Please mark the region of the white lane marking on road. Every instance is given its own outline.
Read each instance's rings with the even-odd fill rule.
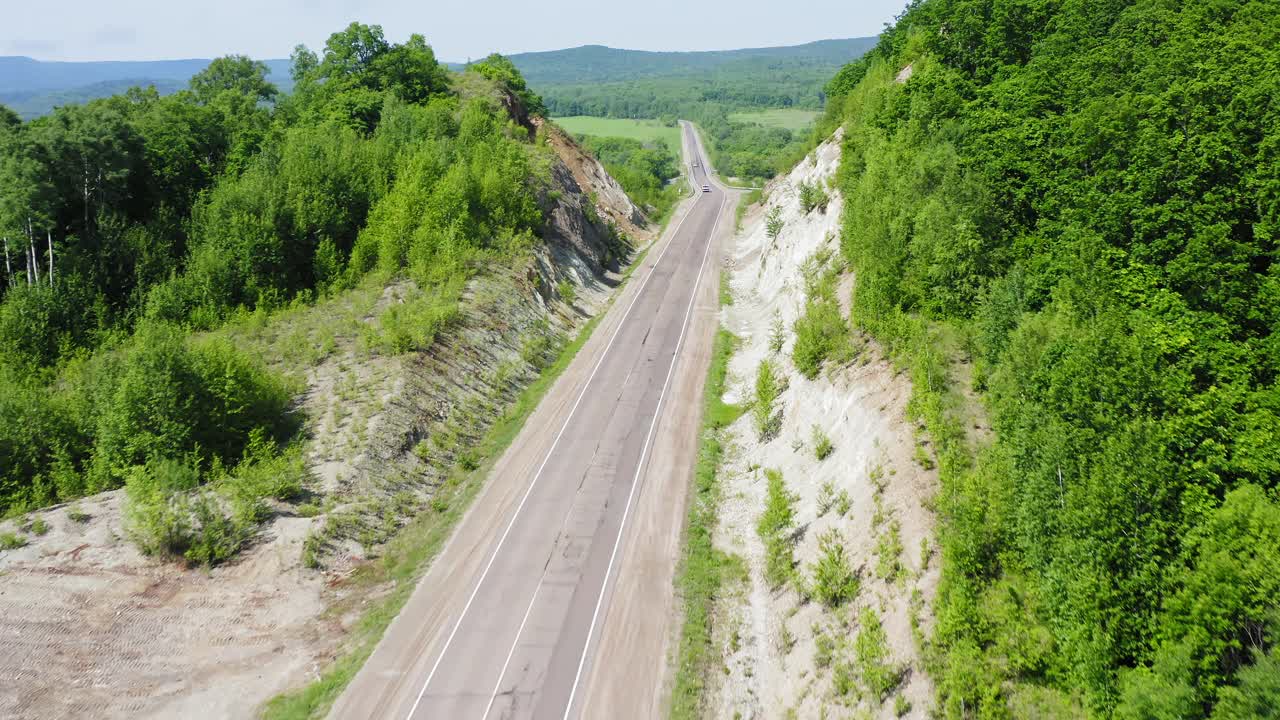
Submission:
[[[405,720],[411,719],[419,706],[431,681],[439,667],[491,568],[533,490],[536,486],[547,463],[554,452],[599,369],[603,363],[649,281],[674,242],[683,224],[692,213],[702,196],[697,196],[689,210],[677,225],[670,238],[641,284],[587,380],[535,475],[492,554],[421,688]]]
[[[563,716],[564,720],[568,720],[572,712],[574,701],[605,594],[629,516],[629,511],[633,501],[645,463],[652,439],[679,355],[680,350],[687,333],[688,325],[692,310],[697,298],[697,293],[719,222],[728,195],[724,195],[716,216],[686,313],[677,345],[645,442],[642,453],[624,511],[624,513],[600,590],[580,659],[569,699]]]
[[[502,670],[492,692],[488,703],[482,716],[482,720],[487,718],[496,700],[507,669],[517,647],[519,639],[526,625],[541,589],[546,575],[546,567],[543,572],[535,589],[518,630],[516,640],[512,645],[503,665]]]
[[[546,578],[546,568],[540,577],[539,582],[535,589],[535,591],[506,658],[498,680],[491,694],[490,699],[480,720],[487,720],[503,683],[507,669],[521,638],[537,596],[538,596]],[[696,298],[697,287],[700,280],[702,271],[704,268],[707,254],[704,250],[704,257],[701,265],[699,269],[698,279],[695,283],[695,287],[693,291]],[[682,330],[672,362],[672,367],[674,367],[675,359],[678,354],[680,346],[683,340],[684,332],[684,325],[682,325]],[[722,199],[721,205],[717,212],[716,220],[713,224],[712,233],[712,237],[714,237],[714,232],[719,220],[719,212],[723,211],[724,200]],[[622,384],[624,386],[628,383],[635,372],[634,366],[628,373],[627,377]],[[664,382],[664,387],[659,399],[657,410],[661,408],[662,396],[664,396],[666,391],[666,385]],[[687,310],[685,321],[686,326],[689,313]],[[647,338],[652,328],[646,332],[645,338]],[[630,505],[630,496],[626,507],[629,509]],[[671,374],[670,368],[667,379],[669,381]],[[624,509],[624,522],[625,524],[626,511]],[[644,456],[640,460],[643,467]],[[633,478],[633,490],[634,492],[635,481]],[[610,569],[612,565],[612,556],[611,554]],[[606,581],[609,574],[607,570],[606,575]],[[577,671],[581,673],[581,665]],[[649,432],[652,435],[652,425]],[[577,679],[575,676],[575,687],[577,683]],[[679,227],[678,225],[676,231],[678,234]],[[572,694],[569,702],[572,703]],[[568,517],[568,513],[566,513],[566,522]],[[648,436],[645,443],[648,444]],[[614,552],[616,553],[616,541]],[[590,641],[590,633],[587,640]],[[601,594],[603,596],[603,585]],[[683,217],[680,223],[683,224]],[[672,239],[674,242],[674,233]],[[708,246],[710,246],[710,239]]]

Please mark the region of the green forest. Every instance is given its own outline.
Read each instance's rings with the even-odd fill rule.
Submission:
[[[11,515],[107,489],[126,487],[128,529],[143,550],[211,564],[234,553],[266,515],[270,500],[299,493],[304,475],[293,385],[213,331],[243,319],[310,302],[360,284],[406,275],[422,293],[383,319],[374,350],[393,352],[425,347],[452,321],[466,277],[535,243],[542,221],[538,198],[550,181],[551,150],[533,133],[527,117],[544,109],[509,60],[495,55],[455,74],[439,64],[422,36],[390,44],[378,26],[353,25],[331,36],[320,54],[299,45],[292,57],[293,92],[285,97],[266,81],[267,66],[238,55],[216,60],[173,96],[137,89],[21,123],[10,111],[0,116],[0,232],[5,244],[0,311],[0,515]]]
[[[838,184],[845,199],[841,247],[857,275],[853,320],[910,368],[915,388],[911,411],[926,424],[943,475],[938,505],[944,566],[930,656],[942,714],[948,717],[1274,718],[1280,703],[1280,267],[1280,3],[1259,0],[1062,2],[1057,0],[924,0],[912,3],[871,52],[831,80],[823,129],[846,128]],[[995,436],[991,443],[974,443],[956,394],[939,391],[948,382],[968,382],[967,366]]]
[[[842,63],[861,54],[868,46],[867,40],[829,41],[831,46],[813,50],[814,45],[772,49],[773,55],[735,57],[726,63],[669,66],[673,61],[654,66],[648,76],[626,77],[622,69],[606,73],[595,66],[602,64],[605,71],[613,67],[607,53],[594,64],[574,75],[556,65],[549,68],[530,62],[540,54],[520,55],[521,66],[529,69],[529,82],[541,94],[552,116],[588,115],[619,118],[653,118],[672,123],[678,118],[694,121],[704,131],[716,169],[724,175],[758,183],[790,169],[816,141],[812,132],[730,120],[730,115],[738,111],[762,108],[823,109],[826,101],[827,83]],[[712,55],[716,53],[669,53],[655,55]],[[603,73],[594,81],[587,81],[592,71]]]
[[[821,107],[817,90],[824,81],[815,77],[808,83],[813,91],[812,101],[798,106],[783,97],[765,94],[751,97],[715,99],[709,97],[698,86],[710,80],[680,78],[637,81],[612,85],[553,87],[543,90],[549,112],[557,116],[587,115],[624,118],[651,118],[674,124],[677,118],[692,120],[704,131],[717,170],[727,176],[756,180],[767,179],[790,168],[812,145],[812,133],[729,120],[730,114],[743,109],[782,107],[804,107],[816,109]],[[759,74],[735,75],[726,83],[731,92],[761,85]],[[583,92],[598,93],[599,102],[584,100]]]

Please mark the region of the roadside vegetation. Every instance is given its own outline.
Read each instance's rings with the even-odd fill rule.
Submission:
[[[854,325],[876,337],[913,380],[912,415],[929,430],[920,461],[939,465],[942,571],[930,665],[943,717],[1022,717],[1052,709],[1062,717],[1241,719],[1280,705],[1273,669],[1280,625],[1280,358],[1276,337],[1280,309],[1274,241],[1280,219],[1274,66],[1280,59],[1280,7],[1263,1],[1173,5],[1143,0],[1110,5],[925,0],[911,5],[869,55],[843,69],[828,85],[828,109],[820,128],[846,127],[838,186],[845,200],[842,253],[858,277],[852,305]],[[988,445],[972,448],[955,386],[971,372],[995,433]],[[882,538],[879,576],[892,577],[896,548],[891,523]]]
[[[745,408],[723,402],[729,362],[737,339],[728,331],[722,328],[717,331],[703,396],[703,419],[683,545],[684,551],[675,582],[683,611],[679,648],[674,661],[674,681],[670,714],[673,720],[693,720],[703,716],[701,705],[705,680],[718,655],[712,636],[713,623],[712,612],[717,600],[731,585],[745,578],[747,571],[743,558],[727,555],[714,546],[713,537],[718,521],[718,508],[721,490],[718,475],[723,454],[722,432],[745,412]]]

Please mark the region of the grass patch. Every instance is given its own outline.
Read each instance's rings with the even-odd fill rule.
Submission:
[[[478,443],[470,462],[456,464],[450,476],[438,489],[430,504],[430,511],[421,513],[388,542],[380,559],[360,567],[349,581],[367,587],[393,582],[393,591],[366,609],[353,629],[346,651],[325,670],[319,679],[300,689],[277,696],[267,703],[262,712],[263,720],[300,720],[323,717],[368,658],[415,588],[418,580],[438,553],[480,490],[493,465],[520,432],[529,416],[586,342],[607,312],[607,307],[585,324],[575,338],[561,350],[556,360],[528,385]],[[643,261],[646,253],[640,252],[622,277],[625,282]],[[345,608],[335,607],[329,612],[339,613]]]
[[[12,532],[0,532],[0,551],[7,550],[12,550],[21,548],[27,545],[27,540],[23,537]]]
[[[739,112],[729,114],[728,119],[732,122],[759,124],[768,127],[784,128],[793,131],[803,130],[812,126],[814,122],[821,113],[816,111],[797,109],[776,108],[749,112]]]
[[[720,277],[719,296],[719,301],[721,306],[731,306],[733,303],[732,289],[730,285],[728,273],[722,273]]]
[[[674,720],[688,720],[700,717],[699,707],[705,683],[713,664],[714,647],[712,641],[713,622],[712,609],[727,580],[746,575],[742,559],[728,556],[714,547],[712,539],[717,522],[720,487],[718,472],[723,450],[719,432],[742,415],[745,409],[722,401],[728,372],[728,362],[737,344],[737,338],[721,327],[717,332],[703,397],[703,419],[698,459],[695,468],[693,490],[685,533],[685,552],[676,579],[676,586],[683,599],[684,613],[680,644],[677,659],[670,717]]]
[[[666,142],[671,150],[679,155],[682,145],[679,126],[667,126],[656,120],[607,118],[590,116],[569,116],[553,118],[554,122],[571,135],[584,135],[602,137],[617,137],[634,139],[644,142],[658,140]]]

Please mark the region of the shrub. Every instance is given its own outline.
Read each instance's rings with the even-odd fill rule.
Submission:
[[[795,340],[792,352],[792,359],[798,371],[809,380],[816,377],[823,361],[828,358],[845,355],[851,348],[849,330],[835,301],[825,299],[811,300],[806,304],[803,314],[794,322]]]
[[[854,662],[863,683],[867,690],[877,701],[881,701],[899,682],[902,673],[889,662],[890,653],[887,644],[887,637],[877,613],[873,608],[868,607],[863,610],[859,617],[860,629],[854,643]]]
[[[188,493],[197,487],[200,473],[194,463],[165,458],[154,460],[144,465],[133,468],[126,482],[126,494],[123,509],[125,531],[142,552],[149,555],[178,556],[187,550],[191,542],[191,514]]]
[[[766,218],[766,234],[771,240],[776,239],[784,227],[784,223],[781,217],[781,210],[778,206],[771,209]]]
[[[821,428],[819,425],[815,424],[812,429],[812,435],[816,459],[822,461],[829,457],[835,449],[830,438]]]
[[[38,536],[42,536],[48,533],[49,526],[43,517],[36,517],[31,523],[29,531]]]
[[[839,516],[845,516],[851,508],[852,500],[847,490],[842,489],[837,496],[836,501],[836,509]]]
[[[77,505],[74,505],[67,509],[67,517],[69,520],[78,524],[85,524],[91,519],[90,515]]]
[[[232,476],[222,478],[213,486],[200,487],[200,470],[192,457],[184,460],[161,458],[133,468],[126,482],[124,516],[126,533],[144,554],[166,557],[184,557],[195,564],[212,565],[233,557],[253,534],[257,525],[268,515],[262,499],[274,492],[292,496],[303,468],[300,447],[268,461],[249,456]]]
[[[877,545],[878,560],[876,570],[876,575],[887,582],[894,582],[902,570],[901,555],[903,548],[900,536],[900,523],[895,519],[890,522],[887,531],[880,536]]]
[[[781,351],[785,343],[785,326],[779,313],[776,310],[771,324],[769,340],[769,347],[771,352],[777,353]]]
[[[767,481],[766,496],[766,506],[757,524],[757,532],[765,546],[765,578],[770,587],[776,588],[782,585],[791,577],[794,565],[793,545],[794,505],[797,498],[787,490],[781,472],[768,468],[765,472]]]
[[[817,499],[817,510],[819,517],[826,515],[836,503],[836,494],[835,483],[831,479],[823,482],[820,487]]]
[[[303,547],[301,555],[301,561],[304,567],[311,569],[315,569],[320,567],[320,558],[325,545],[324,533],[312,531],[308,534],[303,543]]]
[[[366,328],[363,340],[365,346],[388,355],[394,355],[429,349],[438,336],[454,325],[461,317],[459,301],[463,283],[459,280],[427,292],[418,292],[405,302],[391,306],[381,314],[377,327]]]
[[[183,555],[189,561],[209,566],[230,558],[239,550],[250,534],[248,520],[257,520],[256,513],[254,518],[230,518],[225,515],[219,498],[211,493],[203,492],[195,495],[190,501],[192,521],[192,531]]]
[[[833,692],[839,697],[847,697],[853,694],[856,688],[854,674],[854,670],[851,664],[847,662],[842,661],[835,663],[833,668],[832,677]]]
[[[767,358],[760,361],[758,368],[755,389],[755,402],[752,409],[756,429],[761,441],[771,440],[780,431],[782,418],[781,411],[774,412],[774,403],[784,389],[783,382],[778,376],[771,361]]]
[[[857,595],[859,584],[858,575],[851,567],[842,536],[835,528],[819,536],[819,558],[811,566],[812,584],[811,591],[814,597],[828,607],[837,607],[852,600]]]
[[[577,297],[576,287],[572,281],[567,279],[560,281],[557,285],[557,294],[566,304],[573,306]]]
[[[801,182],[799,186],[799,196],[804,212],[808,213],[815,209],[819,209],[824,212],[829,202],[829,198],[826,192],[819,183],[813,183]]]
[[[293,393],[283,379],[267,371],[222,338],[189,345],[181,332],[171,326],[149,323],[142,327],[117,361],[104,363],[95,386],[96,432],[91,489],[111,487],[125,479],[131,468],[155,458],[174,458],[193,454],[198,465],[216,461],[227,465],[239,460],[255,431],[261,437],[283,437],[294,431],[294,420],[287,412]]]
[[[816,667],[820,669],[828,667],[831,663],[836,645],[835,640],[829,635],[824,632],[818,631],[814,634],[815,651],[814,649],[814,663]]]

